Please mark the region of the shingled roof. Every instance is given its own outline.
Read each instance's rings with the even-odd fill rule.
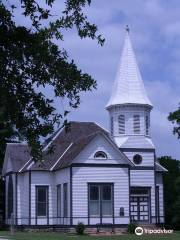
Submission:
[[[22,172],[29,170],[42,170],[47,171],[52,170],[56,170],[70,166],[73,160],[98,134],[100,134],[107,138],[127,161],[130,165],[131,163],[129,160],[118,148],[111,138],[108,131],[107,131],[94,122],[70,122],[70,127],[68,128],[59,129],[49,140],[44,143],[43,157],[43,161],[41,163],[37,162],[33,162],[33,160],[30,155],[30,151],[27,145],[18,143],[19,144],[7,144],[5,161],[4,168],[7,168],[7,162],[10,157],[13,167],[12,171],[17,172],[17,171]],[[49,153],[49,148],[53,147],[52,153]]]
[[[23,167],[26,162],[30,159],[30,150],[27,144],[21,143],[8,143],[6,149],[5,157],[4,162],[2,173],[4,176],[5,172],[5,168],[7,168],[9,158],[11,161],[11,171],[17,172],[21,168]]]
[[[108,138],[109,137],[109,133],[94,122],[76,122],[72,121],[71,123],[70,121],[70,126],[67,130],[66,128],[60,129],[55,133],[51,139],[51,141],[47,143],[49,147],[48,148],[46,144],[45,149],[43,153],[43,162],[41,163],[36,163],[32,164],[32,159],[29,163],[29,164],[24,167],[21,171],[24,171],[28,169],[31,170],[51,170],[52,168],[56,169],[63,168],[69,165],[73,159],[77,156],[88,143],[99,133],[105,134]],[[52,153],[48,153],[48,151],[50,147],[53,147],[53,151]],[[66,152],[67,148],[69,150]],[[58,159],[59,159],[61,160],[59,162]],[[57,160],[58,162],[56,165]]]

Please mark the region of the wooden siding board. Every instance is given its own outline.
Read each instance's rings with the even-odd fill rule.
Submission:
[[[131,188],[133,185],[133,187],[137,186],[138,187],[151,187],[151,216],[154,217],[155,217],[156,213],[155,212],[155,190],[154,185],[155,187],[154,178],[154,170],[130,170]]]
[[[138,151],[134,152],[133,153],[133,149],[132,152],[124,152],[124,153],[133,163],[133,156],[137,154],[140,154],[142,157],[142,163],[137,166],[154,166],[154,152],[140,152],[142,151],[136,152]]]
[[[125,213],[126,218],[127,216],[126,222],[129,223],[129,201],[126,199],[129,199],[129,195],[128,168],[110,168],[92,167],[94,168],[88,167],[73,167],[72,183],[73,185],[73,217],[85,217],[80,220],[87,224],[88,222],[88,183],[94,183],[92,182],[101,183],[114,183],[114,213],[115,217],[119,217],[119,211],[120,207],[124,207]],[[90,218],[90,223],[92,222]]]
[[[118,163],[127,164],[128,162],[121,157],[119,151],[116,150],[103,136],[99,135],[94,139],[93,139],[78,156],[74,159],[73,163],[100,163],[104,164],[105,163],[114,164]],[[98,151],[104,151],[107,155],[107,159],[94,159],[94,154]]]
[[[156,185],[159,186],[159,206],[160,222],[163,223],[164,221],[164,217],[160,217],[163,216],[164,216],[164,193],[163,184],[163,180],[162,173],[156,173]]]

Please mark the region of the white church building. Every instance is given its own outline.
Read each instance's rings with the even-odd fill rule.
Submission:
[[[69,131],[64,128],[56,132],[44,145],[42,163],[36,163],[32,161],[27,144],[21,143],[11,143],[7,144],[3,169],[3,175],[5,180],[6,218],[6,223],[9,224],[12,216],[16,225],[31,226],[72,226],[82,221],[87,227],[99,224],[112,224],[123,227],[131,222],[142,224],[164,223],[163,183],[162,176],[167,170],[160,165],[156,157],[155,148],[151,138],[150,130],[150,114],[153,107],[147,95],[132,46],[128,29],[127,29],[119,66],[110,99],[106,106],[109,116],[109,132],[94,122],[71,122]],[[53,154],[47,154],[48,150],[53,144],[54,148]]]

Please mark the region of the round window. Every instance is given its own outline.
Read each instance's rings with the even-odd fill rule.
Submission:
[[[134,154],[133,161],[135,164],[141,164],[142,160],[142,156],[138,154],[136,154],[135,156]]]

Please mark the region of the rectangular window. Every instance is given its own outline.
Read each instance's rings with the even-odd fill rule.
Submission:
[[[68,187],[67,183],[64,183],[63,186],[63,215],[64,217],[68,217],[68,192],[67,185]]]
[[[57,185],[57,217],[61,217],[61,185]]]
[[[140,134],[140,116],[138,115],[134,115],[134,134]]]
[[[90,184],[89,187],[89,214],[92,218],[93,216],[95,217],[112,216],[112,184]]]
[[[36,189],[36,211],[37,217],[47,217],[48,213],[48,186],[37,186]]]

